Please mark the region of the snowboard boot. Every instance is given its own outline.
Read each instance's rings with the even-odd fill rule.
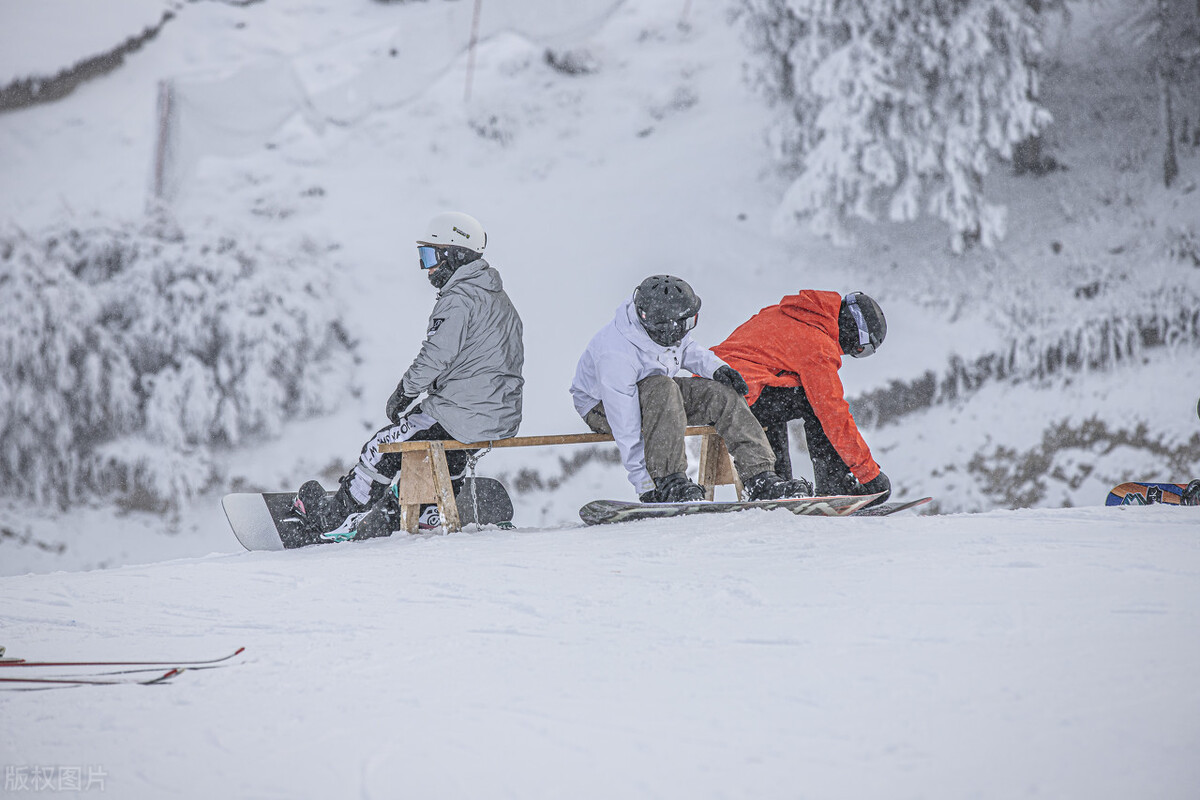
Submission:
[[[360,536],[359,527],[360,522],[367,516],[368,512],[359,511],[353,513],[347,517],[338,525],[330,530],[317,534],[310,534],[315,536],[317,542],[342,542],[359,538],[370,538],[364,536]]]
[[[292,509],[302,521],[303,527],[309,527],[316,516],[315,512],[326,504],[326,489],[316,480],[311,480],[304,483],[300,488],[292,504]]]
[[[356,519],[351,520],[351,531],[347,538],[364,539],[388,536],[400,529],[400,507],[398,501],[397,487],[393,484],[387,488],[382,497],[371,506],[366,512]]]
[[[744,483],[748,498],[752,501],[804,498],[813,496],[813,487],[805,478],[795,478],[788,480],[781,478],[773,470],[759,473]]]
[[[705,492],[703,488],[690,480],[684,472],[669,474],[661,478],[655,479],[656,486],[654,490],[642,494],[639,499],[643,503],[677,503],[701,501],[705,500]]]
[[[1187,506],[1200,506],[1200,479],[1190,481],[1181,494],[1180,504]]]
[[[390,485],[382,497],[362,515],[350,519],[346,538],[363,539],[388,536],[402,529],[397,485]],[[422,506],[418,519],[418,530],[423,531],[439,531],[443,525],[437,504],[429,504]]]
[[[350,494],[345,482],[331,498],[318,481],[311,480],[302,485],[292,505],[293,512],[300,518],[302,531],[309,536],[316,538],[342,527],[349,517],[365,510]]]
[[[853,495],[858,487],[858,482],[851,473],[840,458],[814,458],[812,462],[814,474],[814,491],[816,496]]]

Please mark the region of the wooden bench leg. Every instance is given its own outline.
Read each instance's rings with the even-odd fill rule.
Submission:
[[[445,454],[443,442],[433,441],[422,449],[403,451],[397,491],[401,512],[401,527],[409,533],[417,533],[421,504],[433,503],[438,506],[443,526],[450,532],[461,531],[461,525]]]
[[[421,503],[436,502],[432,456],[431,451],[426,449],[403,452],[401,460],[401,468],[397,488],[397,493],[401,511],[401,527],[409,533],[417,533]]]
[[[443,526],[450,532],[457,532],[461,530],[461,525],[451,480],[446,459],[444,445],[440,442],[431,442],[430,448],[432,457],[433,469],[433,481],[436,500]]]
[[[733,484],[738,498],[742,500],[744,489],[732,463],[732,459],[722,438],[714,433],[701,436],[701,446],[699,470],[699,483],[704,487],[706,500],[713,500],[715,495],[715,486]]]
[[[402,529],[409,533],[417,533],[419,529],[420,504],[405,504],[401,506],[401,525]]]

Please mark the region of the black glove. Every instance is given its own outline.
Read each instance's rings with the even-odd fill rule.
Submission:
[[[855,494],[870,494],[883,493],[881,497],[877,498],[872,504],[880,503],[886,500],[890,496],[891,488],[890,481],[886,474],[881,471],[877,477],[866,483],[861,485],[861,491],[856,491]]]
[[[404,394],[402,390],[402,386],[399,384],[395,390],[389,398],[386,405],[386,417],[394,424],[398,423],[402,413],[415,399]]]
[[[713,380],[724,384],[732,388],[740,395],[744,396],[748,394],[749,388],[741,374],[728,365],[723,365],[714,372]]]

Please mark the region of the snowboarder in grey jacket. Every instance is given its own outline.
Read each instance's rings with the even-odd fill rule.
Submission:
[[[453,440],[471,442],[512,437],[518,431],[522,414],[523,325],[505,290],[499,273],[481,256],[488,238],[480,222],[464,213],[452,212],[436,215],[417,244],[420,265],[439,292],[421,349],[386,403],[385,414],[390,421],[363,446],[358,461],[342,479],[339,491],[330,499],[317,481],[310,481],[300,488],[293,506],[310,535],[336,539],[350,538],[349,518],[388,498],[384,493],[400,469],[400,453],[379,453],[380,444],[407,441]],[[472,450],[450,450],[445,455],[453,479],[461,476]]]
[[[713,425],[725,441],[750,500],[812,496],[811,486],[804,479],[784,480],[775,474],[773,453],[763,430],[745,403],[746,384],[738,373],[709,350],[692,341],[690,331],[698,321],[700,299],[686,282],[669,274],[648,277],[617,310],[614,319],[593,337],[579,361],[570,390],[576,410],[593,431],[614,436],[630,481],[642,502],[684,502],[704,499],[704,490],[688,478],[684,434],[686,425]],[[675,377],[682,369],[699,377]]]

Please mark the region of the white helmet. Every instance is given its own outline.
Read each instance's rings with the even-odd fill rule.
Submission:
[[[416,242],[420,245],[443,246],[448,245],[462,247],[481,254],[486,246],[487,236],[481,224],[473,217],[461,212],[447,212],[435,216],[428,224],[424,236]]]

